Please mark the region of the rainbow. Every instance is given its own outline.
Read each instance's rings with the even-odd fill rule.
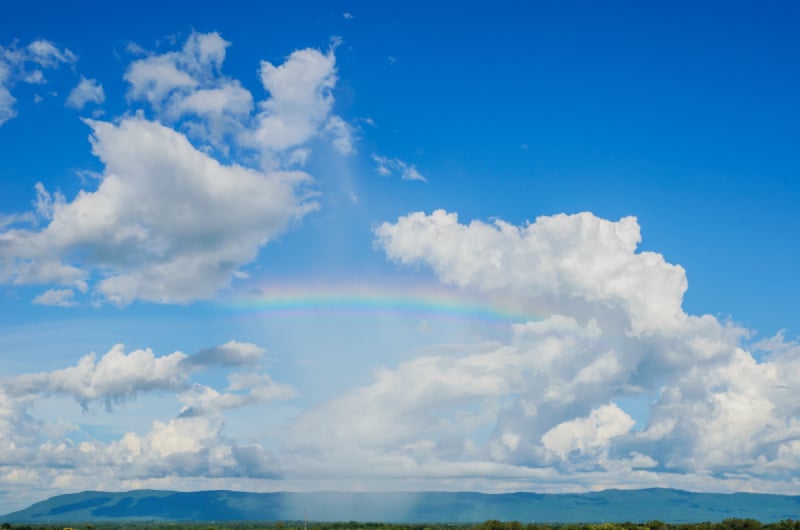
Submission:
[[[235,312],[281,317],[304,317],[328,314],[343,315],[359,315],[476,321],[492,323],[524,322],[534,320],[541,320],[539,316],[523,311],[509,303],[504,304],[469,295],[459,291],[436,286],[389,286],[362,284],[340,285],[295,285],[277,284],[251,290],[251,294],[234,296],[223,304]]]

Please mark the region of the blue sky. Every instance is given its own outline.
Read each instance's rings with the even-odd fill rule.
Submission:
[[[101,5],[72,6],[10,2],[0,20],[0,176],[0,345],[2,349],[0,506],[11,509],[50,494],[83,489],[222,488],[256,490],[403,489],[575,491],[608,487],[671,486],[694,490],[800,492],[799,407],[791,391],[800,369],[795,242],[798,225],[798,8],[790,3],[651,3],[469,4],[306,3],[279,5],[143,2],[134,11]]]

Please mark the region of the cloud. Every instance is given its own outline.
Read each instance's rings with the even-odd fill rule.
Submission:
[[[229,386],[225,392],[219,392],[209,387],[197,384],[182,393],[179,397],[185,406],[181,413],[181,417],[186,417],[200,415],[205,416],[221,414],[225,411],[267,402],[288,400],[297,396],[295,389],[290,385],[276,383],[269,375],[256,373],[242,374],[234,373],[229,376]]]
[[[746,347],[751,332],[708,315],[696,316],[684,313],[681,301],[688,284],[684,270],[655,253],[637,251],[641,236],[635,217],[609,221],[588,213],[540,217],[533,223],[515,227],[503,221],[459,223],[457,215],[439,210],[431,214],[413,213],[376,228],[377,245],[396,263],[429,266],[443,282],[513,303],[533,314],[552,315],[539,321],[515,325],[513,340],[489,353],[450,357],[422,357],[379,372],[374,382],[313,411],[307,417],[331,430],[324,438],[355,446],[348,461],[392,456],[396,467],[409,460],[419,465],[432,461],[455,474],[463,462],[511,465],[524,470],[551,469],[550,481],[632,485],[627,475],[637,469],[637,484],[667,484],[677,486],[690,479],[694,489],[736,488],[735,476],[751,481],[790,480],[792,471],[800,468],[800,424],[792,419],[800,415],[800,403],[788,389],[800,374],[800,346],[779,336],[757,343],[758,357]],[[623,403],[652,401],[638,429]],[[335,426],[350,413],[359,416],[352,434]],[[402,419],[397,426],[382,423],[382,417]],[[374,404],[361,409],[357,402]]]
[[[124,78],[131,86],[129,96],[134,99],[143,98],[157,108],[165,103],[169,104],[169,98],[174,95],[180,97],[182,91],[195,88],[206,82],[214,82],[225,58],[226,50],[230,43],[226,41],[217,33],[204,34],[193,32],[184,45],[182,50],[158,55],[154,55],[133,62],[126,71]]]
[[[587,417],[577,418],[561,423],[542,435],[541,442],[545,448],[553,453],[561,460],[568,460],[576,454],[588,454],[595,451],[607,451],[610,440],[628,433],[636,422],[615,404],[612,403],[592,410]],[[596,460],[598,455],[593,455]]]
[[[192,357],[178,351],[157,357],[151,349],[138,349],[126,354],[123,345],[117,344],[98,360],[96,354],[90,353],[80,358],[76,365],[48,372],[24,374],[6,378],[3,387],[7,395],[17,399],[64,395],[72,397],[85,409],[92,403],[103,403],[110,411],[113,405],[132,400],[146,392],[175,391],[187,408],[217,413],[229,409],[267,401],[294,397],[295,391],[291,386],[275,383],[267,374],[256,371],[245,374],[235,373],[229,374],[229,383],[226,393],[221,394],[209,387],[190,383],[190,374],[215,366],[223,368],[247,367],[257,368],[265,350],[256,344],[231,341],[221,345],[205,349]]]
[[[95,191],[81,191],[71,203],[58,193],[51,195],[39,185],[36,211],[49,223],[42,230],[12,229],[3,233],[0,258],[5,264],[5,280],[20,284],[58,283],[85,289],[93,271],[101,274],[92,288],[101,298],[122,306],[138,299],[159,302],[185,302],[210,296],[229,282],[236,269],[256,258],[259,248],[317,205],[299,190],[311,177],[301,172],[261,172],[236,165],[224,165],[194,148],[182,134],[159,124],[138,118],[126,118],[118,124],[86,120],[92,131],[93,151],[105,165],[104,177]]]
[[[332,92],[337,80],[333,44],[326,54],[312,48],[294,51],[283,64],[276,65],[267,61],[261,61],[259,72],[261,82],[268,95],[256,104],[252,95],[239,81],[223,75],[221,71],[229,43],[216,33],[203,34],[195,32],[189,37],[181,50],[158,55],[154,54],[133,62],[125,73],[125,80],[130,84],[129,99],[147,101],[161,119],[184,129],[191,138],[211,145],[227,154],[231,148],[257,151],[262,167],[271,169],[295,163],[292,152],[317,136],[327,138],[339,153],[348,154],[355,152],[352,127],[340,117],[332,113],[334,100]]]
[[[508,293],[530,304],[552,304],[560,306],[569,301],[587,305],[611,305],[629,318],[631,333],[640,334],[683,325],[687,318],[681,307],[687,281],[683,268],[666,262],[661,255],[653,252],[635,252],[642,237],[635,217],[626,217],[614,222],[599,218],[589,213],[540,217],[533,223],[519,227],[497,220],[490,224],[474,221],[468,225],[459,224],[457,214],[438,210],[429,215],[418,212],[400,218],[397,223],[383,223],[376,231],[378,242],[389,258],[405,264],[422,263],[430,266],[445,282],[486,292]]]
[[[800,401],[791,390],[800,373],[800,345],[778,336],[749,346],[747,331],[709,316],[687,315],[680,305],[686,282],[684,271],[656,254],[638,251],[639,226],[633,217],[611,222],[589,214],[547,216],[517,228],[500,220],[460,224],[453,213],[411,214],[376,228],[377,243],[397,262],[430,266],[444,281],[512,303],[543,318],[510,325],[505,339],[418,355],[378,369],[368,381],[304,411],[277,430],[247,444],[226,434],[226,421],[242,407],[264,407],[297,396],[294,386],[278,382],[260,369],[265,350],[256,344],[232,341],[187,356],[178,352],[160,357],[145,349],[133,360],[117,347],[99,360],[89,355],[70,368],[6,379],[0,394],[0,428],[15,430],[0,445],[7,462],[30,462],[36,477],[14,468],[19,481],[53,481],[57,469],[74,484],[85,484],[95,472],[118,486],[122,480],[162,478],[171,487],[191,478],[265,477],[295,480],[360,479],[389,489],[401,481],[419,488],[446,488],[455,484],[493,491],[531,487],[552,491],[608,487],[676,487],[729,492],[749,485],[765,491],[791,491],[800,459]],[[144,393],[174,393],[180,403],[173,418],[154,421],[149,430],[126,433],[109,442],[69,442],[80,426],[41,422],[28,413],[43,395],[71,396],[85,406],[95,403],[119,403]],[[196,381],[195,373],[230,368],[224,389]],[[59,200],[41,197],[41,215],[57,216]],[[633,402],[649,410],[637,418]],[[623,284],[612,284],[616,274],[626,276]],[[103,467],[115,463],[113,477]],[[643,304],[664,304],[660,311]]]
[[[82,357],[74,366],[36,374],[26,374],[5,378],[0,388],[0,483],[5,487],[15,483],[19,491],[59,491],[91,484],[99,488],[133,487],[129,481],[184,477],[193,478],[255,477],[274,478],[280,475],[279,464],[273,455],[257,444],[230,439],[225,433],[226,412],[237,408],[292,398],[296,394],[292,386],[276,383],[267,373],[230,374],[228,388],[223,392],[192,382],[185,365],[186,355],[180,352],[158,356],[148,349],[126,353],[120,344],[98,359],[93,353]],[[82,431],[82,427],[62,421],[48,422],[30,416],[38,400],[48,396],[67,396],[75,398],[85,409],[94,402],[107,403],[109,413],[115,413],[109,404],[131,400],[142,394],[173,392],[181,405],[177,416],[166,421],[156,420],[143,432],[129,431],[110,441],[102,442]],[[218,348],[243,345],[244,349],[259,347],[233,341]]]
[[[128,95],[131,100],[143,100],[148,102],[159,117],[169,123],[179,123],[194,139],[211,144],[224,152],[228,151],[227,143],[231,136],[237,136],[246,126],[246,121],[253,109],[253,98],[249,91],[243,88],[239,81],[222,75],[220,71],[230,44],[217,33],[204,34],[192,32],[181,50],[158,55],[154,54],[132,62],[123,77],[131,85]]]
[[[70,307],[75,305],[74,296],[74,291],[71,289],[50,289],[34,298],[33,303],[35,304],[53,306]]]
[[[49,372],[16,376],[6,383],[6,389],[11,395],[22,396],[39,394],[48,395],[65,395],[75,398],[85,409],[92,402],[102,402],[108,408],[136,397],[139,393],[157,390],[175,390],[184,386],[183,377],[178,368],[187,355],[177,352],[157,358],[151,350],[135,350],[126,355],[123,345],[118,344],[98,360],[94,353],[83,356],[75,366]]]
[[[51,42],[44,40],[37,40],[30,43],[27,47],[27,59],[38,64],[43,67],[49,68],[53,68],[63,64],[70,64],[77,61],[77,56],[67,48],[60,49]]]
[[[259,109],[254,128],[243,133],[243,142],[260,150],[268,161],[278,153],[301,145],[324,131],[333,137],[335,148],[345,155],[353,152],[351,128],[340,118],[332,114],[334,100],[332,92],[337,80],[333,45],[326,53],[311,49],[299,50],[292,53],[283,64],[277,66],[267,61],[261,61],[260,76],[263,87],[269,94],[269,98],[258,102]]]
[[[46,78],[41,68],[57,68],[63,65],[75,64],[78,57],[67,48],[60,49],[50,42],[45,40],[35,40],[25,47],[19,48],[15,42],[6,47],[0,46],[0,126],[16,116],[15,104],[17,99],[10,93],[13,86],[19,82],[31,84],[43,84],[47,82]]]
[[[800,402],[793,391],[800,369],[800,347],[797,343],[781,344],[788,349],[771,352],[759,363],[750,352],[736,348],[725,361],[710,366],[700,364],[665,384],[652,408],[650,425],[632,441],[632,445],[640,448],[675,469],[682,471],[700,468],[709,469],[717,473],[748,474],[777,479],[785,478],[800,469],[800,423],[796,419],[800,410]]]
[[[418,171],[414,165],[410,165],[397,158],[392,159],[372,153],[372,158],[376,165],[376,172],[380,175],[386,177],[398,172],[402,180],[407,180],[427,182],[427,179]]]
[[[100,104],[104,102],[105,96],[102,85],[95,80],[86,78],[82,76],[80,82],[70,93],[67,99],[67,105],[80,110],[89,102]]]
[[[347,155],[355,153],[353,134],[353,128],[346,122],[337,116],[331,116],[325,126],[325,131],[329,133],[333,139],[332,143],[335,149],[343,155]]]
[[[14,107],[16,100],[12,95],[9,89],[10,81],[10,70],[8,65],[0,61],[0,126],[7,121],[16,116],[16,111]]]
[[[266,350],[255,344],[249,343],[243,343],[232,340],[224,344],[210,348],[205,349],[189,357],[185,360],[185,364],[191,367],[201,367],[215,365],[231,367],[253,365],[261,360]]]
[[[46,82],[43,72],[40,70],[34,70],[27,74],[23,79],[24,82],[30,84],[45,84]]]
[[[431,461],[439,462],[441,474],[449,467],[453,473],[463,464],[491,466],[498,472],[508,473],[509,465],[520,466],[518,473],[525,474],[525,466],[541,467],[549,464],[558,447],[576,443],[608,450],[608,442],[614,436],[628,431],[632,427],[617,417],[627,415],[609,402],[613,396],[622,395],[635,367],[625,368],[613,349],[615,345],[593,319],[584,326],[566,316],[553,316],[542,321],[513,326],[513,339],[506,345],[488,344],[475,354],[424,356],[378,371],[370,384],[355,389],[302,415],[294,427],[287,442],[288,450],[310,455],[322,454],[340,463],[344,473],[361,472],[373,463],[406,462],[423,468]],[[598,413],[601,422],[609,422],[608,436],[602,435],[595,440],[571,438],[564,433],[587,429]],[[621,433],[614,423],[628,426]],[[589,415],[589,420],[575,420],[582,415]]]
[[[197,416],[179,416],[166,422],[156,420],[146,434],[127,433],[120,439],[109,444],[91,443],[83,450],[90,454],[72,456],[80,466],[93,461],[91,468],[102,477],[119,484],[125,480],[163,478],[174,481],[180,477],[198,477],[206,484],[213,478],[228,477],[240,479],[244,477],[278,477],[280,472],[274,457],[259,445],[242,443],[227,438],[224,434],[224,422],[222,417]],[[89,479],[85,470],[76,465],[74,472],[82,483]],[[115,467],[113,475],[105,470],[106,465]],[[74,455],[78,452],[71,448],[70,452]]]
[[[216,33],[194,33],[179,50],[146,56],[131,63],[125,73],[130,101],[143,101],[153,109],[157,120],[146,119],[142,111],[111,122],[88,120],[93,151],[106,167],[96,189],[83,189],[71,200],[37,183],[35,209],[39,219],[29,227],[19,222],[0,230],[0,282],[22,285],[38,284],[65,289],[90,290],[93,301],[127,305],[136,299],[164,303],[185,303],[210,297],[243,273],[238,269],[256,259],[260,249],[300,218],[319,207],[310,190],[312,176],[292,168],[303,167],[311,155],[310,140],[327,141],[342,154],[355,152],[352,126],[331,112],[336,78],[334,43],[325,54],[312,48],[294,51],[282,65],[261,61],[260,78],[268,94],[254,111],[253,97],[239,82],[220,72],[230,43]],[[39,43],[30,50],[12,49],[16,55],[31,55],[42,66],[74,60],[72,53]],[[67,102],[77,108],[103,99],[102,87],[95,81],[83,78]],[[0,90],[0,115],[13,116],[13,98]],[[215,156],[246,161],[247,165],[220,162]],[[55,290],[38,301],[53,300]]]

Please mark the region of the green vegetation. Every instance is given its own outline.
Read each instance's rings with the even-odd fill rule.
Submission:
[[[253,522],[226,522],[222,524],[193,522],[189,523],[157,522],[116,522],[81,525],[60,524],[22,525],[3,523],[2,530],[64,530],[68,528],[75,530],[302,530],[306,529],[311,530],[800,530],[800,521],[788,519],[772,523],[764,524],[754,519],[726,519],[716,523],[708,522],[677,524],[670,524],[659,521],[651,521],[644,523],[605,523],[597,524],[521,523],[517,521],[509,521],[489,520],[479,524],[405,524],[349,522],[311,522],[305,523],[301,521]]]

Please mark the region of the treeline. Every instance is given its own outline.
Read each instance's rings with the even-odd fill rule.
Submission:
[[[754,519],[738,519],[732,518],[717,522],[686,523],[676,524],[653,521],[642,523],[614,523],[586,524],[564,523],[522,523],[515,521],[489,520],[479,524],[413,524],[342,522],[304,522],[300,521],[276,522],[249,522],[191,523],[165,522],[108,522],[89,524],[18,524],[2,523],[2,530],[252,530],[333,530],[800,530],[800,520],[796,521],[789,519],[778,522],[764,524]]]

